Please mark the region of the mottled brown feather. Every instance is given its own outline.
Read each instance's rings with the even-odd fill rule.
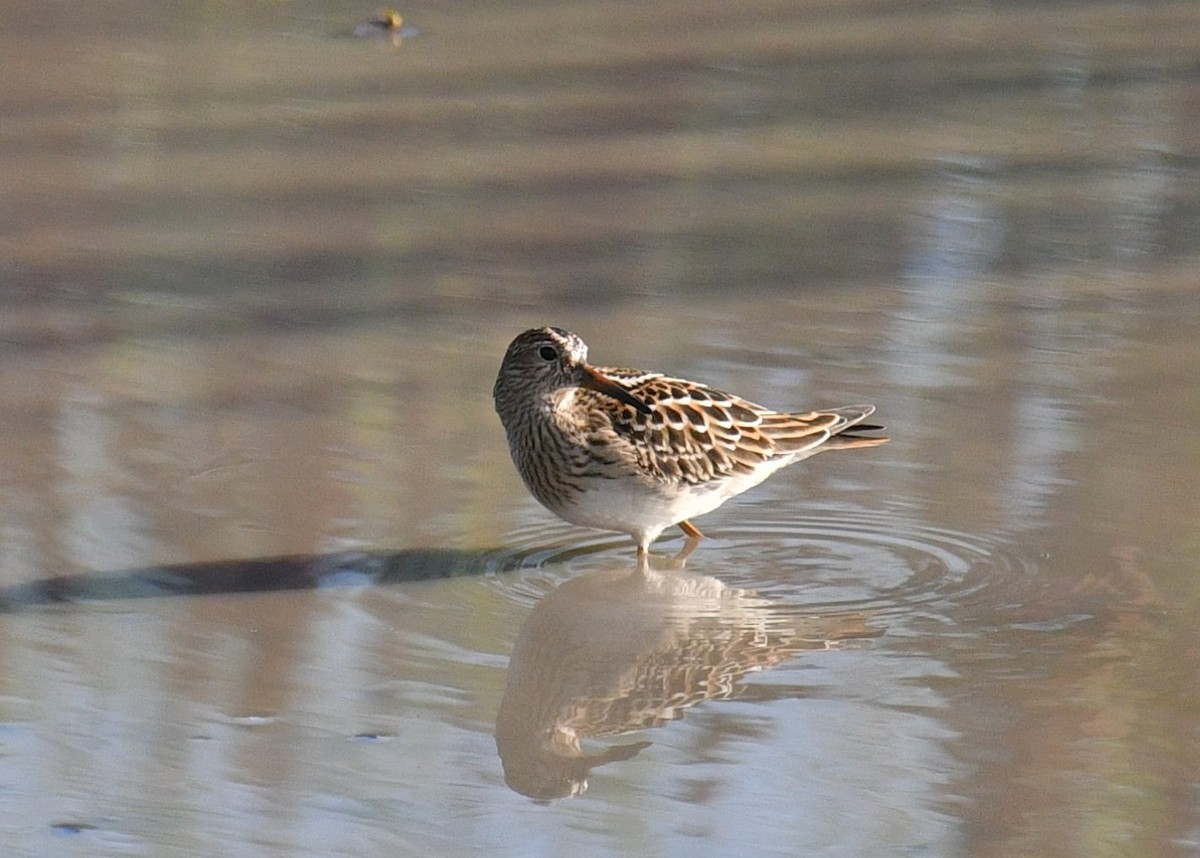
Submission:
[[[527,330],[511,341],[493,388],[493,401],[506,431],[513,460],[531,493],[551,510],[572,523],[629,533],[643,553],[664,528],[677,523],[692,537],[700,534],[686,519],[712,511],[730,497],[750,489],[778,468],[823,450],[876,446],[887,438],[860,434],[880,428],[861,422],[875,410],[869,405],[796,413],[779,413],[705,385],[633,369],[593,367],[587,360],[587,346],[578,336],[557,327]]]
[[[749,473],[774,457],[802,453],[824,445],[828,450],[883,444],[887,438],[851,436],[832,444],[838,433],[855,425],[874,410],[869,405],[799,413],[779,413],[714,388],[660,374],[622,368],[600,367],[596,368],[650,407],[649,415],[593,390],[579,392],[588,408],[607,415],[614,431],[631,442],[638,455],[638,464],[648,476],[696,485],[715,479]]]

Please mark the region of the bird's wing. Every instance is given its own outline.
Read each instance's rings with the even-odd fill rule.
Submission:
[[[828,441],[834,433],[864,418],[868,412],[848,414],[849,409],[792,414],[778,413],[706,385],[637,370],[604,367],[598,371],[624,387],[650,409],[647,414],[603,394],[587,391],[595,408],[609,419],[612,431],[627,442],[640,467],[654,477],[697,484],[751,472],[771,458],[808,451]]]

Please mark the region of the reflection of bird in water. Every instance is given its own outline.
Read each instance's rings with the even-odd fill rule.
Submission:
[[[775,665],[802,651],[827,648],[837,640],[868,636],[863,617],[857,613],[803,619],[783,614],[776,604],[708,577],[652,570],[644,560],[634,569],[602,570],[566,582],[536,604],[521,630],[510,660],[507,684],[497,717],[496,740],[507,783],[516,791],[542,801],[582,794],[592,767],[633,757],[650,743],[621,744],[591,753],[583,749],[582,742],[660,726],[681,716],[686,709],[701,702],[735,697],[745,674]]]
[[[493,390],[495,407],[505,428],[512,457],[526,485],[538,501],[561,518],[578,525],[631,534],[642,554],[666,527],[676,523],[693,539],[702,535],[688,520],[714,510],[730,498],[764,481],[772,472],[824,450],[854,449],[882,444],[888,439],[857,434],[881,428],[861,423],[875,410],[868,405],[795,413],[780,413],[698,383],[638,370],[595,367],[587,363],[587,346],[578,336],[562,329],[549,327],[526,331],[514,339],[504,356]]]

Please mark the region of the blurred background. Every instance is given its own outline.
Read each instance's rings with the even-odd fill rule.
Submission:
[[[783,0],[420,2],[400,9],[409,31],[354,37],[376,8],[348,3],[141,3],[0,2],[0,834],[6,855],[1137,855],[1200,855],[1200,577],[1200,5],[1190,2]],[[505,345],[522,329],[547,323],[576,330],[598,364],[638,366],[705,381],[782,410],[874,402],[891,444],[801,464],[697,523],[710,537],[682,571],[638,579],[628,538],[570,528],[534,504],[514,472],[489,393]]]

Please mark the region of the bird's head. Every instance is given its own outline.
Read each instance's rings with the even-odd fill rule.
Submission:
[[[501,365],[493,391],[495,402],[514,399],[531,400],[549,397],[564,389],[579,388],[593,390],[622,402],[644,413],[648,413],[650,408],[617,381],[605,375],[587,362],[588,347],[580,337],[561,328],[546,327],[528,330],[517,336],[509,346]]]

